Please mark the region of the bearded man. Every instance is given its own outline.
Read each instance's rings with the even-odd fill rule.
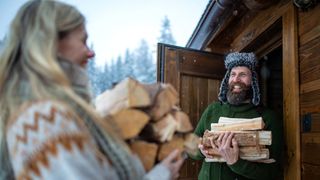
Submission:
[[[220,102],[215,102],[209,105],[202,115],[200,120],[195,130],[195,134],[202,137],[206,129],[211,130],[211,123],[217,123],[220,117],[239,118],[251,118],[262,117],[265,124],[265,130],[271,131],[272,135],[272,145],[268,146],[270,154],[270,158],[276,161],[272,163],[261,163],[244,160],[239,158],[239,149],[237,141],[234,138],[234,134],[229,132],[224,133],[219,136],[217,144],[212,144],[212,148],[214,148],[226,162],[206,162],[204,158],[211,158],[214,156],[203,145],[199,144],[199,152],[197,156],[192,156],[192,159],[203,160],[202,167],[198,177],[199,180],[241,180],[254,179],[265,180],[278,179],[282,177],[282,172],[283,132],[282,120],[271,110],[265,107],[261,108],[259,86],[257,78],[257,74],[255,70],[257,63],[256,57],[254,53],[241,53],[235,52],[227,55],[225,61],[225,66],[227,71],[221,85],[218,97]]]

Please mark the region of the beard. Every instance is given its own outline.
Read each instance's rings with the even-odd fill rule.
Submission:
[[[234,83],[230,83],[229,86],[227,94],[227,100],[230,104],[235,105],[239,105],[252,98],[252,90],[251,85],[247,86],[247,85],[241,82],[238,82]],[[238,92],[233,92],[233,90],[235,87],[236,86],[240,86],[240,91]]]

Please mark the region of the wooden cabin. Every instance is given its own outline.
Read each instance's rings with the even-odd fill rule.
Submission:
[[[320,7],[317,0],[302,1],[296,0],[210,0],[197,26],[189,40],[185,48],[162,44],[158,44],[158,81],[172,83],[180,94],[180,105],[183,111],[188,113],[195,127],[203,111],[211,102],[216,101],[221,80],[225,72],[223,60],[227,53],[236,51],[247,52],[255,52],[259,60],[260,75],[259,80],[263,103],[277,111],[283,116],[285,141],[284,180],[305,180],[320,179],[320,52]],[[201,163],[188,159],[181,171],[180,179],[189,180],[197,178]]]

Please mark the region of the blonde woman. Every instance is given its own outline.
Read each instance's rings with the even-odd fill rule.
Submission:
[[[118,138],[106,121],[102,121],[90,105],[90,97],[88,92],[86,75],[84,68],[88,60],[95,55],[86,45],[87,33],[85,27],[85,20],[82,14],[72,6],[56,1],[34,0],[28,2],[20,8],[11,25],[10,32],[0,57],[0,175],[0,179],[147,179],[174,179],[178,177],[178,172],[184,160],[175,161],[178,154],[176,150],[149,172],[145,173],[141,163],[136,156],[132,154],[124,142]]]

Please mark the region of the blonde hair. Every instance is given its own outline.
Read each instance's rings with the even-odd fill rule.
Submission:
[[[23,80],[28,82],[27,88],[29,88],[31,95],[27,100],[45,99],[52,98],[61,100],[66,97],[72,100],[90,116],[96,123],[101,124],[108,130],[108,135],[110,135],[120,144],[125,145],[113,132],[111,127],[104,123],[89,104],[75,93],[72,88],[70,80],[66,76],[58,62],[57,57],[57,43],[59,39],[78,27],[84,25],[85,19],[83,15],[74,7],[61,2],[55,1],[33,0],[26,3],[20,8],[13,21],[10,28],[10,33],[6,41],[0,56],[0,153],[5,152],[3,145],[5,131],[4,129],[9,118],[26,99],[19,95],[20,87]]]

